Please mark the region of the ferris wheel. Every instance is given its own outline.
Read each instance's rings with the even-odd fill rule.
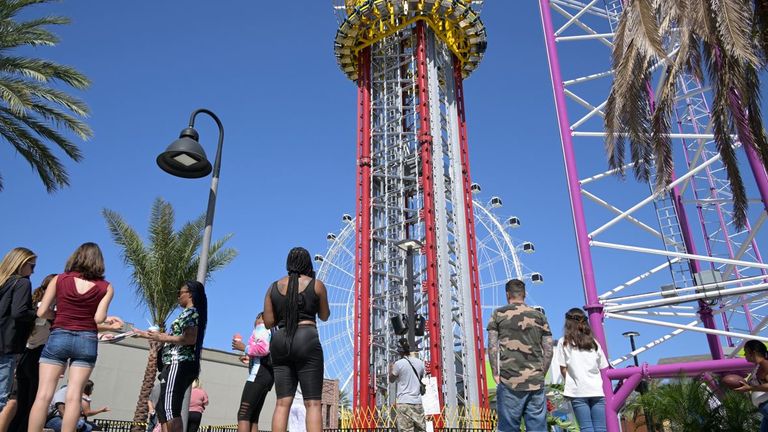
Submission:
[[[353,363],[355,240],[355,219],[346,213],[342,218],[343,225],[340,231],[326,235],[329,245],[325,255],[315,255],[314,260],[320,266],[316,276],[327,286],[331,316],[328,321],[319,323],[318,327],[325,354],[325,378],[339,380],[339,390],[351,389]],[[472,184],[473,204],[477,238],[477,250],[483,322],[487,322],[493,310],[506,303],[504,285],[509,279],[516,278],[538,284],[543,282],[542,274],[528,269],[521,260],[522,255],[534,253],[536,248],[531,241],[518,241],[510,232],[521,227],[521,220],[515,216],[500,215],[503,204],[501,197],[494,196],[487,200],[482,199],[480,185]],[[531,304],[536,304],[534,295],[529,292],[527,296]]]

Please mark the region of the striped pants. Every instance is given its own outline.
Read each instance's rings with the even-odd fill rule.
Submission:
[[[171,364],[165,364],[160,376],[160,396],[156,408],[156,412],[160,423],[165,423],[174,418],[181,417],[181,410],[185,392],[194,380],[195,367],[195,363],[191,361],[177,361],[173,360]]]

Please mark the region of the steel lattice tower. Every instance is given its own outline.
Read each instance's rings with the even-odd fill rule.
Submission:
[[[477,11],[482,2],[462,0],[338,0],[336,7],[341,23],[335,39],[335,53],[345,74],[358,85],[356,273],[355,277],[354,408],[368,408],[395,402],[388,381],[388,365],[396,360],[397,339],[390,318],[406,311],[407,254],[397,244],[406,239],[418,240],[422,246],[414,261],[415,311],[426,318],[426,328],[418,348],[431,376],[437,380],[441,406],[487,406],[483,325],[481,312],[462,81],[476,68],[486,48],[485,30]]]
[[[751,365],[736,354],[747,339],[766,341],[768,268],[760,253],[757,235],[768,216],[768,176],[756,150],[737,141],[732,146],[742,149],[755,183],[749,221],[743,229],[733,224],[731,187],[711,130],[710,102],[713,98],[711,84],[683,73],[676,82],[673,130],[667,135],[673,145],[676,168],[670,183],[662,191],[635,184],[605,185],[617,170],[596,171],[592,161],[604,158],[603,150],[594,144],[607,136],[602,124],[614,71],[609,58],[625,0],[539,0],[546,49],[553,89],[585,299],[593,332],[611,360],[611,367],[603,370],[603,387],[606,398],[607,431],[620,431],[618,413],[633,390],[644,379],[716,374],[749,369]],[[645,351],[667,343],[692,343],[695,334],[703,334],[712,360],[691,361],[636,367],[620,367],[624,362]],[[669,56],[655,60],[648,70],[647,93],[651,101],[658,92],[659,80],[677,54],[679,33],[674,24],[663,44]],[[616,355],[616,347],[608,345],[609,336],[622,330],[638,328],[654,339],[629,353]]]

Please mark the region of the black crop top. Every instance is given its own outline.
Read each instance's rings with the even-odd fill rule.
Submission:
[[[298,292],[298,318],[299,322],[304,321],[316,321],[316,316],[319,309],[319,298],[314,289],[315,281],[314,277],[302,292]],[[287,297],[280,292],[277,286],[277,280],[270,288],[270,296],[277,326],[281,328],[285,326],[285,322],[284,309],[287,302]]]

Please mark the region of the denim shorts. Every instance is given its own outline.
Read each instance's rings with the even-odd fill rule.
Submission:
[[[51,332],[40,358],[40,363],[43,363],[64,366],[69,363],[73,366],[89,368],[94,368],[97,357],[97,333],[94,331],[55,329]]]

